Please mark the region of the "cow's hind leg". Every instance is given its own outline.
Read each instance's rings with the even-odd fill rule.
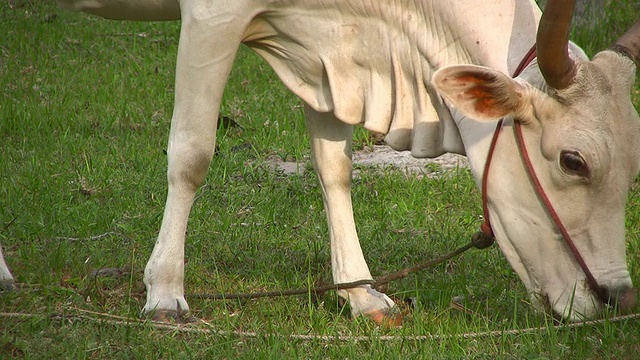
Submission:
[[[220,6],[219,18],[214,17],[201,19],[196,17],[209,13],[211,9],[200,9],[190,2],[183,14],[176,73],[175,104],[168,144],[168,193],[161,228],[151,256],[145,268],[144,280],[147,292],[147,297],[144,312],[159,320],[169,317],[182,317],[189,308],[184,296],[184,248],[188,217],[194,200],[195,191],[203,183],[215,146],[217,118],[223,90],[246,24],[236,15],[243,12],[230,6]],[[219,19],[234,19],[234,21],[223,21]]]
[[[356,231],[352,208],[351,195],[350,191],[351,187],[352,166],[351,153],[352,126],[344,123],[335,118],[332,113],[318,113],[306,105],[305,109],[308,130],[310,135],[313,165],[318,175],[322,188],[325,210],[329,226],[333,280],[337,284],[348,283],[372,278],[362,252]],[[339,291],[339,295],[349,301],[353,316],[364,315],[372,317],[376,322],[381,323],[385,321],[387,315],[394,305],[393,301],[384,294],[375,290],[369,285],[363,285],[352,289]]]

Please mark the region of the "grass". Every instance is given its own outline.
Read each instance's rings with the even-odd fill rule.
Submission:
[[[388,293],[417,299],[416,308],[403,329],[381,329],[362,319],[352,319],[332,292],[315,299],[306,296],[238,302],[189,299],[194,315],[226,333],[189,333],[110,321],[89,311],[136,319],[143,305],[142,272],[158,231],[166,190],[166,144],[173,99],[173,76],[179,24],[111,22],[79,14],[65,12],[46,2],[14,1],[0,5],[0,25],[3,36],[0,45],[0,181],[0,241],[17,280],[34,288],[0,296],[0,310],[5,313],[35,315],[0,318],[0,358],[362,358],[565,358],[630,359],[640,350],[640,325],[637,320],[568,329],[553,329],[472,339],[461,337],[409,340],[426,334],[443,335],[530,328],[549,324],[549,320],[530,308],[525,290],[497,248],[473,252],[390,285]],[[308,163],[309,150],[300,101],[285,90],[268,66],[246,49],[241,49],[226,91],[222,112],[241,125],[220,130],[218,151],[191,215],[187,246],[186,289],[188,293],[241,292],[304,287],[311,283],[330,283],[328,237],[317,180],[311,171],[289,176],[270,170],[265,160],[274,157]],[[418,179],[396,171],[362,168],[352,193],[362,244],[374,275],[381,275],[436,256],[466,243],[477,227],[481,201],[470,174],[462,169],[443,179]],[[629,260],[634,281],[640,284],[640,190],[634,186],[629,200],[627,218]],[[628,25],[638,11],[628,11],[636,4],[609,5],[603,24]],[[607,25],[599,33],[575,31],[574,38],[589,38],[587,53],[614,40]],[[291,334],[367,336],[365,340],[290,339]],[[452,296],[467,295],[471,314],[449,309]],[[119,268],[120,276],[90,277],[93,269]],[[359,129],[355,136],[358,147],[370,141],[367,133]],[[256,332],[259,337],[239,336],[236,331]],[[393,341],[384,340],[386,335],[399,337]]]

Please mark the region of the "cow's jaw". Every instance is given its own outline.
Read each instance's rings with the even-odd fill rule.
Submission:
[[[571,321],[578,320],[580,316],[588,318],[593,316],[599,311],[601,302],[595,297],[583,281],[575,279],[585,278],[566,253],[561,240],[558,235],[541,228],[547,219],[540,218],[539,227],[523,226],[524,219],[530,219],[532,214],[522,215],[517,209],[507,212],[497,212],[490,210],[493,228],[498,245],[508,261],[521,280],[530,296],[532,305],[538,309],[551,312],[558,317]],[[565,265],[561,268],[554,265],[559,262]],[[558,245],[550,248],[547,243]]]

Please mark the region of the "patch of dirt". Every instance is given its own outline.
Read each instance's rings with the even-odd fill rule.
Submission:
[[[448,153],[433,159],[419,159],[412,157],[409,151],[398,152],[385,145],[375,145],[373,150],[367,149],[355,152],[353,156],[354,169],[354,176],[357,176],[358,168],[363,167],[386,168],[390,167],[408,173],[431,177],[436,176],[440,176],[447,172],[461,167],[466,169],[468,165],[466,157],[460,155]],[[267,160],[267,165],[277,171],[281,171],[285,174],[302,174],[307,169],[311,167],[307,164],[311,161],[307,159],[302,163],[287,161],[282,161],[280,158],[274,157]]]

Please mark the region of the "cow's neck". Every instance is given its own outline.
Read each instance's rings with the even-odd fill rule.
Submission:
[[[439,46],[422,42],[425,46],[423,55],[433,64],[439,67],[456,63],[472,63],[510,74],[514,73],[522,58],[535,42],[538,25],[541,15],[541,11],[533,1],[525,0],[514,1],[495,1],[490,4],[475,5],[465,2],[450,4],[446,2],[434,2],[441,7],[439,17],[427,25],[433,34],[441,34],[439,40]],[[432,53],[434,48],[439,49],[436,54]],[[446,34],[442,35],[443,29],[447,29]],[[421,41],[415,41],[420,45]]]
[[[464,145],[464,149],[474,178],[479,186],[481,186],[481,181],[491,142],[492,136],[496,128],[497,122],[479,121],[462,115],[454,109],[452,109],[452,115],[457,125]],[[505,127],[508,127],[512,122],[508,118]],[[504,138],[511,136],[505,134]]]
[[[469,63],[487,67],[509,74],[513,74],[523,58],[535,42],[537,29],[541,13],[534,1],[499,1],[492,4],[493,8],[477,9],[467,3],[454,5],[463,9],[451,9],[451,6],[441,8],[443,22],[438,25],[452,28],[450,37],[457,39],[453,43],[446,41],[440,47],[436,54],[431,53],[432,48],[427,47],[425,57],[431,64],[435,64],[439,67],[454,64]],[[454,109],[449,109],[452,118],[447,120],[448,114],[440,117],[442,122],[453,121],[459,133],[463,148],[455,141],[448,142],[445,135],[444,151],[466,154],[476,179],[480,179],[491,139],[496,123],[476,121],[465,117]],[[477,16],[470,15],[476,11]],[[435,28],[431,32],[438,32]]]

